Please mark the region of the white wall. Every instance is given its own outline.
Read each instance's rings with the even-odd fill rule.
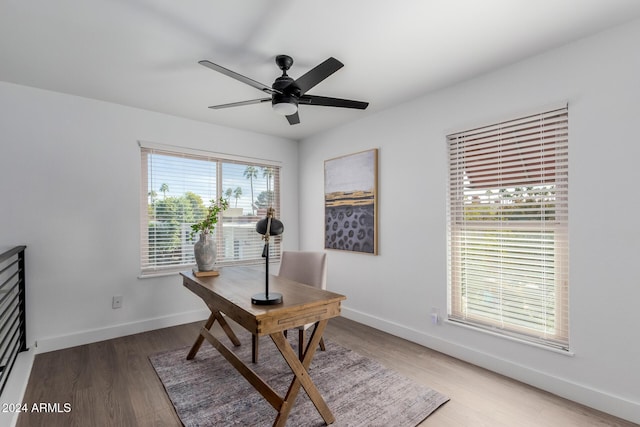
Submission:
[[[37,340],[40,352],[185,322],[206,317],[207,311],[201,300],[184,289],[177,274],[170,277],[139,279],[139,230],[140,151],[136,141],[141,140],[282,161],[282,220],[288,226],[283,246],[293,249],[298,247],[297,162],[297,142],[173,117],[113,104],[0,82],[0,193],[2,200],[0,211],[0,244],[4,246],[26,244],[27,308],[28,344],[32,347]],[[123,295],[123,308],[115,310],[110,307],[113,295]]]
[[[330,250],[328,288],[347,295],[343,315],[619,416],[640,423],[640,345],[639,334],[640,276],[637,259],[640,252],[640,227],[637,220],[640,146],[636,125],[640,116],[640,56],[636,47],[640,36],[640,20],[418,99],[401,106],[303,141],[300,147],[300,249],[309,250],[323,249],[323,160],[371,148],[379,148],[379,257]],[[570,316],[572,357],[449,324],[431,325],[429,317],[433,306],[446,314],[446,205],[447,163],[445,137],[448,132],[515,116],[566,100],[569,105],[570,181]]]

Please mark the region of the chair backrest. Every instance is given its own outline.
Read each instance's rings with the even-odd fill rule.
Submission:
[[[280,268],[278,275],[292,280],[326,290],[327,262],[327,258],[326,253],[322,252],[298,251],[284,251],[282,254]]]

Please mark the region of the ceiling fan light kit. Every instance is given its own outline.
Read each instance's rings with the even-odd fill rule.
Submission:
[[[344,66],[341,62],[332,57],[312,69],[296,80],[287,75],[287,72],[293,64],[293,59],[287,55],[278,55],[274,60],[282,71],[282,75],[276,79],[272,86],[270,87],[240,74],[206,60],[198,61],[201,65],[228,76],[271,95],[271,98],[262,98],[219,105],[208,107],[212,109],[217,109],[261,103],[271,101],[273,110],[278,114],[286,117],[290,125],[299,124],[298,104],[359,109],[365,110],[368,106],[367,102],[311,95],[307,95],[306,92]]]
[[[282,100],[277,102],[274,100],[272,104],[273,111],[277,114],[285,116],[288,116],[296,113],[298,109],[297,103],[290,101]]]

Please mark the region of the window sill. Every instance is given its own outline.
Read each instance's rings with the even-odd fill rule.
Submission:
[[[187,271],[190,269],[188,268],[184,268],[186,269],[159,272],[149,273],[142,273],[137,276],[138,279],[149,279],[161,277],[174,276],[178,275],[181,271]]]
[[[572,351],[546,345],[513,336],[492,331],[488,329],[463,323],[454,320],[446,319],[445,318],[444,323],[467,329],[491,335],[500,338],[534,347],[540,349],[563,355],[563,356],[574,357],[575,353]]]
[[[191,271],[195,266],[195,264],[191,266],[188,265],[162,271],[141,273],[136,277],[139,279],[147,279],[177,275],[182,272],[187,271]],[[242,266],[256,266],[259,268],[264,268],[264,261],[258,260],[249,260],[242,262],[224,263],[216,264],[216,269],[220,269],[225,267]],[[280,263],[280,255],[276,256],[270,257],[269,264],[271,265]]]

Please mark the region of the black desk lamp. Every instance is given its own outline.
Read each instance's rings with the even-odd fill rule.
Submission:
[[[265,293],[261,293],[257,294],[252,297],[252,304],[261,305],[273,305],[283,303],[282,293],[269,293],[269,242],[270,236],[276,236],[282,234],[284,230],[284,227],[282,222],[274,218],[274,210],[270,207],[267,211],[267,217],[259,221],[256,225],[256,231],[263,236],[265,243],[262,255],[266,260]]]

